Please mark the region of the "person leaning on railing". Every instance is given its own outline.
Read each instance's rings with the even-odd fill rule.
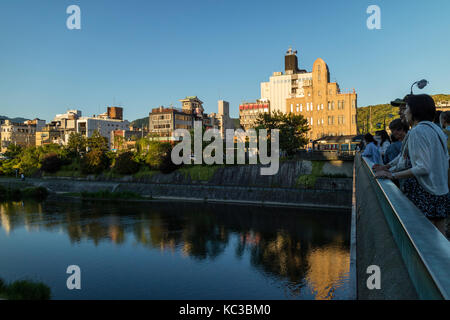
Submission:
[[[448,183],[449,157],[447,146],[447,137],[438,125],[433,123],[436,109],[433,99],[428,95],[412,95],[407,97],[406,103],[405,118],[412,128],[405,138],[400,155],[389,164],[385,166],[374,166],[377,178],[403,179],[402,188],[404,193],[445,236],[445,220],[450,210],[450,197]]]
[[[394,160],[400,153],[402,149],[403,142],[409,130],[409,126],[400,119],[395,119],[389,124],[389,128],[392,133],[392,142],[386,150],[385,155],[383,159],[384,163],[387,164]]]

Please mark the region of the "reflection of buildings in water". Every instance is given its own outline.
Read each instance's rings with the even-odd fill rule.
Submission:
[[[0,203],[0,218],[1,226],[5,231],[8,236],[16,227],[24,225],[26,231],[39,230],[40,224],[35,222],[43,222],[43,212],[41,203],[33,202],[11,201],[7,202]]]
[[[5,203],[1,203],[0,206],[0,218],[2,228],[5,230],[7,236],[9,234],[11,230],[11,219],[6,206],[7,204]]]
[[[115,244],[120,244],[124,242],[125,241],[125,237],[124,230],[118,225],[110,225],[109,228],[109,235],[111,239],[111,241]]]
[[[261,239],[261,237],[259,233],[256,233],[252,231],[240,235],[240,240],[242,244],[258,245]]]
[[[309,266],[309,269],[306,275],[306,279],[315,294],[315,300],[329,300],[333,298],[333,294],[336,289],[342,286],[342,282],[348,277],[350,265],[350,255],[348,251],[335,246],[328,246],[326,247],[318,248],[309,252],[307,258]]]
[[[181,252],[183,257],[189,257],[191,253],[192,248],[192,244],[189,242],[184,242],[183,246],[182,247]]]

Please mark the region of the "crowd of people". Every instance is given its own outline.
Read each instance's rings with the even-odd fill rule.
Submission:
[[[436,112],[435,102],[430,95],[420,94],[422,95],[408,95],[403,99],[397,99],[390,103],[394,106],[398,106],[400,119],[396,119],[389,124],[391,136],[384,130],[376,132],[375,137],[368,132],[364,137],[365,148],[361,154],[374,163],[373,169],[377,178],[390,179],[396,182],[404,193],[445,236],[446,232],[446,219],[450,210],[449,175],[450,121],[450,112]]]

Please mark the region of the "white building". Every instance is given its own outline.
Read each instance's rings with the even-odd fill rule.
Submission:
[[[100,134],[108,140],[108,145],[110,145],[111,132],[115,130],[128,130],[130,123],[126,120],[112,119],[104,118],[102,115],[102,118],[96,117],[82,117],[77,120],[77,132],[82,134],[87,138],[91,137],[96,130],[98,130]]]
[[[285,112],[286,104],[286,99],[304,96],[303,86],[312,81],[312,73],[309,73],[304,70],[299,70],[298,68],[297,51],[293,51],[290,47],[285,57],[285,73],[279,72],[274,72],[268,82],[262,82],[260,87],[261,89],[261,100],[269,100],[271,112],[276,111],[280,111]]]

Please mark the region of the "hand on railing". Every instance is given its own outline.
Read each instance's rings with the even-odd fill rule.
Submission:
[[[392,180],[393,178],[393,176],[391,172],[387,170],[382,170],[380,171],[376,171],[375,176],[376,179],[388,179]]]
[[[389,166],[387,165],[374,164],[372,167],[372,168],[375,172],[380,171],[387,171],[389,168]]]

